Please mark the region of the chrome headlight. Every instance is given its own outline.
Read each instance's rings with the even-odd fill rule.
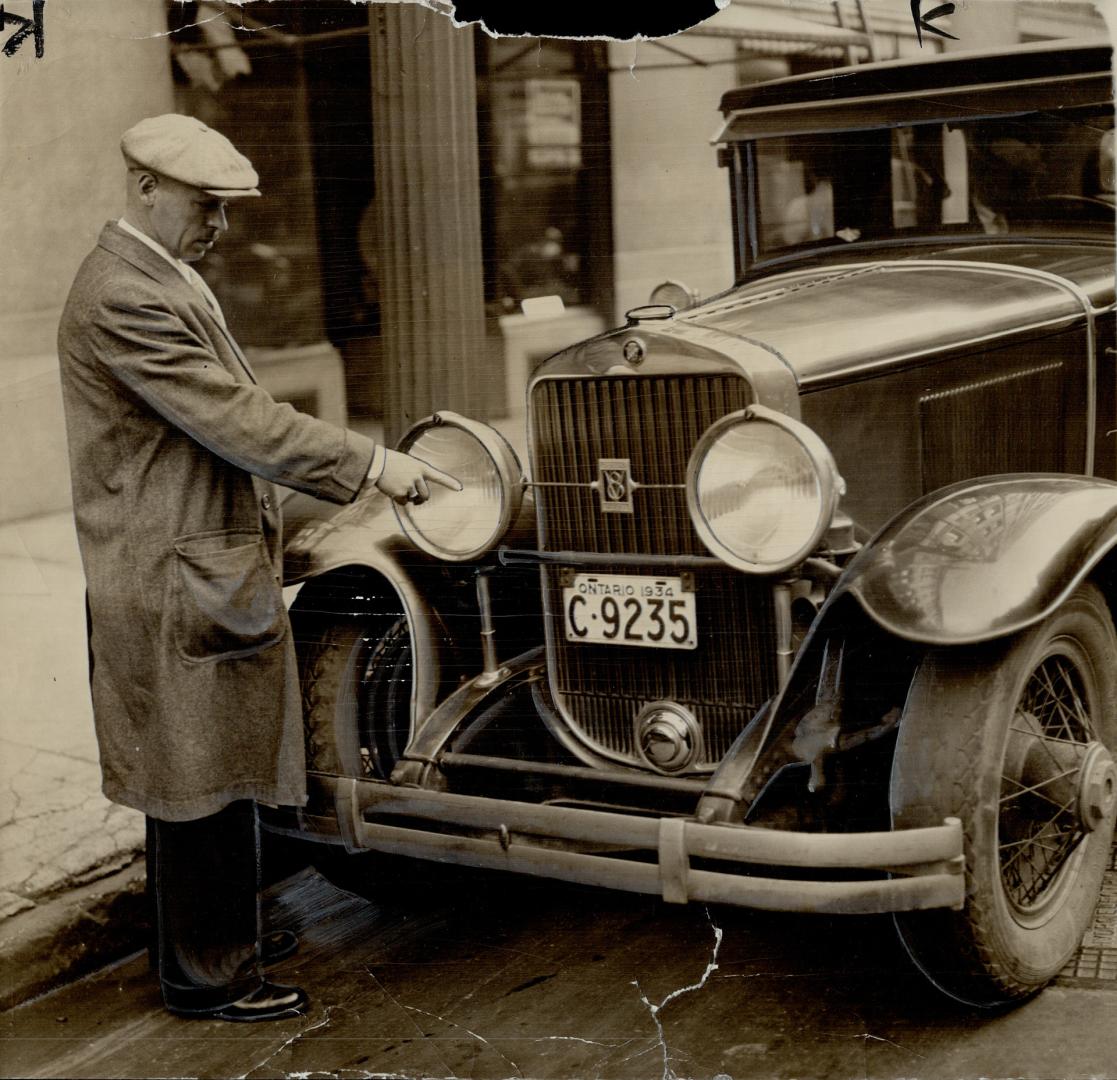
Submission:
[[[719,419],[704,433],[689,460],[686,481],[687,505],[695,528],[709,551],[733,567],[753,573],[778,573],[800,563],[817,546],[829,526],[844,487],[829,449],[807,426],[765,407],[754,405]]]
[[[417,423],[400,441],[399,449],[456,478],[464,486],[460,493],[430,482],[430,499],[421,505],[396,504],[395,511],[402,529],[411,541],[427,553],[448,561],[469,561],[479,558],[496,547],[518,515],[523,496],[523,475],[517,455],[504,437],[491,427],[445,410]]]

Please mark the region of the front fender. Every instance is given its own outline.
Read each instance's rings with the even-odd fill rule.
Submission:
[[[404,564],[433,565],[437,561],[417,549],[402,533],[390,499],[378,493],[340,507],[301,493],[291,493],[282,504],[284,528],[284,586],[294,585],[345,565],[362,565],[387,573]]]
[[[411,711],[413,732],[434,708],[439,694],[444,657],[449,643],[444,623],[427,599],[429,591],[423,587],[423,577],[445,565],[415,548],[400,530],[390,499],[376,494],[340,508],[301,494],[294,494],[282,504],[285,527],[284,564],[284,585],[293,585],[318,579],[342,568],[361,568],[382,581],[381,590],[394,592],[408,618],[414,659]],[[365,586],[353,581],[352,592],[364,592]],[[354,595],[353,601],[365,599]]]
[[[868,616],[887,632],[910,641],[936,645],[976,643],[1015,633],[1043,619],[1059,606],[1117,543],[1117,483],[1097,478],[1052,474],[1011,474],[964,481],[929,494],[893,518],[855,557],[835,588],[831,601],[849,592]]]

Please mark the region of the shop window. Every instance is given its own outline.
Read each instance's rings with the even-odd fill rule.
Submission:
[[[517,38],[478,38],[479,131],[486,303],[491,316],[518,312],[523,299],[558,294],[567,306],[591,306],[603,312],[611,310],[612,272],[611,203],[608,146],[607,57],[601,43]]]
[[[169,19],[174,35],[176,108],[217,128],[251,159],[260,177],[262,198],[237,200],[229,209],[229,232],[198,267],[217,295],[232,331],[243,345],[272,347],[323,340],[313,179],[306,135],[305,93],[301,92],[301,78],[293,78],[291,50],[283,47],[240,49],[232,28],[204,4],[170,5]],[[222,25],[228,35],[215,39]]]
[[[330,340],[339,345],[348,337],[379,329],[374,287],[360,249],[361,220],[373,196],[367,15],[360,7],[345,3],[251,3],[225,11],[208,3],[169,4],[177,108],[221,130],[249,157],[260,176],[261,198],[236,201],[229,215],[229,232],[198,267],[217,295],[233,332],[242,344],[272,348]],[[320,41],[317,36],[351,27],[361,35]]]
[[[241,200],[231,208],[229,233],[198,267],[218,296],[235,337],[245,346],[272,349],[329,341],[343,356],[350,412],[360,416],[376,412],[380,329],[376,257],[368,15],[365,5],[339,0],[285,0],[284,4],[248,3],[238,6],[169,2],[177,110],[196,116],[224,132],[252,161],[260,175],[263,198]]]

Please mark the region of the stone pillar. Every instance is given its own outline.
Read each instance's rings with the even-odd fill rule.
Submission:
[[[372,63],[375,190],[379,224],[378,263],[383,333],[385,435],[390,446],[411,423],[442,407],[480,417],[485,399],[485,338],[473,30],[454,27],[449,18],[414,3],[370,4]]]

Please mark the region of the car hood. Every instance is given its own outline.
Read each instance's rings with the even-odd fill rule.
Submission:
[[[849,262],[814,264],[805,269],[791,269],[739,287],[682,315],[679,322],[715,330],[757,345],[783,359],[802,386],[855,376],[889,363],[971,346],[1024,330],[1055,330],[1082,316],[1087,305],[1095,310],[1113,305],[1113,252],[1106,247],[1081,244],[1052,245],[1035,243],[944,247],[886,259],[850,252]]]

